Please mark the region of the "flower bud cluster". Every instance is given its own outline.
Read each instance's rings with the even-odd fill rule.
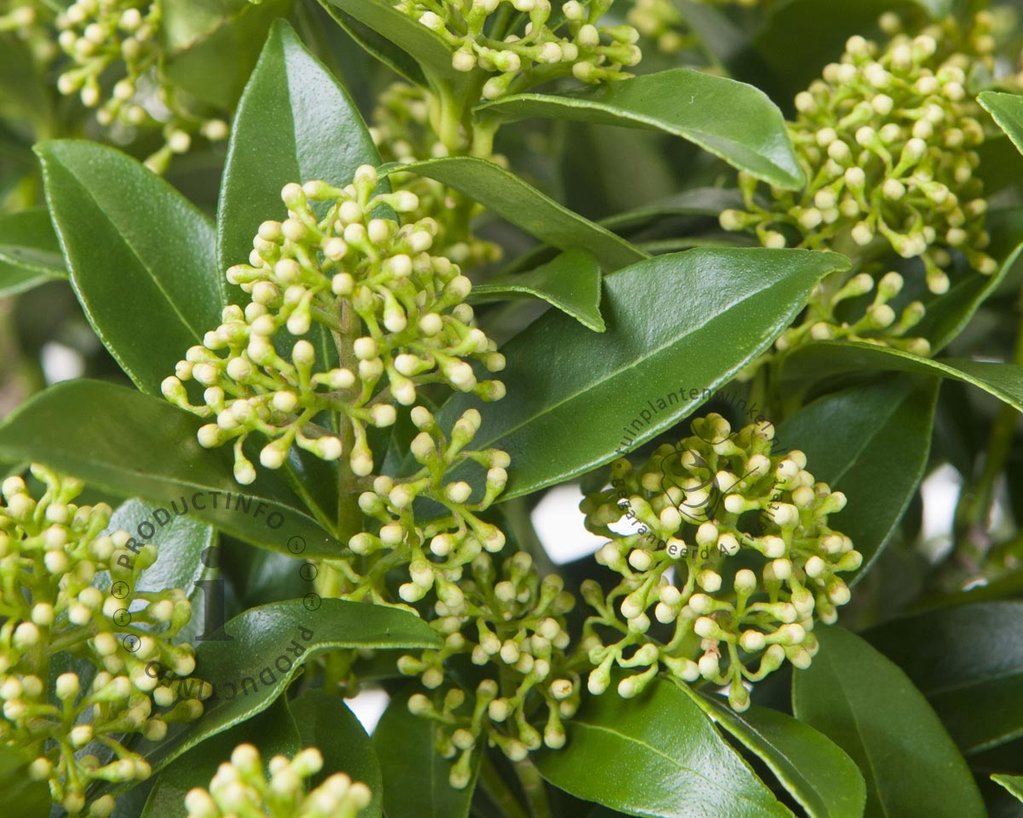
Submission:
[[[0,35],[11,33],[25,43],[31,51],[37,70],[45,71],[59,54],[59,50],[51,34],[54,15],[53,9],[46,4],[29,0],[0,0]]]
[[[918,300],[907,303],[898,313],[890,303],[904,288],[904,277],[898,272],[890,271],[878,279],[863,271],[844,281],[827,280],[819,284],[808,300],[808,309],[802,323],[783,332],[775,342],[775,349],[785,351],[811,341],[842,340],[881,344],[925,356],[930,353],[931,347],[928,339],[907,334],[924,318],[926,310],[924,304]],[[845,303],[872,293],[874,297],[854,321],[844,320],[837,312]]]
[[[920,259],[930,292],[944,294],[950,285],[947,271],[955,255],[961,255],[973,269],[987,276],[996,270],[996,261],[983,251],[991,240],[985,228],[986,199],[976,170],[985,136],[980,109],[968,84],[975,71],[989,69],[994,41],[989,35],[991,15],[982,12],[965,39],[953,21],[928,27],[916,37],[897,32],[883,48],[857,35],[848,40],[842,59],[825,67],[822,77],[794,99],[798,115],[789,130],[808,180],[807,187],[796,192],[771,189],[767,205],[759,204],[757,180],[743,173],[739,179],[747,210],[724,210],[720,219],[726,230],[755,229],[764,246],[842,247],[842,241],[861,248],[865,259],[892,251],[904,259]],[[898,18],[887,14],[882,23],[890,31],[898,26]]]
[[[0,627],[0,698],[4,712],[0,724],[0,743],[29,754],[31,778],[48,781],[53,799],[74,816],[86,810],[86,791],[93,782],[131,782],[149,777],[150,766],[122,740],[138,734],[152,741],[164,738],[169,723],[192,720],[203,712],[200,699],[182,695],[184,678],[193,672],[195,662],[190,646],[171,643],[191,616],[190,603],[180,590],[136,591],[140,573],[156,559],[152,546],[139,547],[125,532],[104,533],[112,514],[108,505],[78,506],[70,502],[81,492],[81,483],[40,466],[32,466],[31,474],[46,486],[41,498],[32,496],[21,477],[8,477],[0,487],[5,502],[0,508],[0,578],[3,582],[2,623]],[[57,664],[72,668],[71,657],[97,669],[91,674],[50,671]],[[88,815],[109,815],[114,801],[106,795],[88,806]],[[188,694],[208,695],[208,686],[188,680]],[[156,665],[168,670],[159,675],[149,671]]]
[[[147,165],[156,172],[164,171],[173,155],[186,153],[190,149],[194,133],[198,133],[212,142],[227,138],[228,126],[222,119],[202,117],[185,107],[180,94],[159,76],[162,53],[160,42],[161,4],[144,0],[75,0],[57,19],[59,47],[70,60],[58,79],[57,88],[64,95],[77,94],[84,106],[97,109],[97,120],[104,126],[116,125],[132,129],[142,127],[162,127],[165,145],[146,160]],[[110,70],[121,75],[106,96],[104,90]]]
[[[662,668],[675,677],[691,683],[702,679],[727,688],[731,706],[740,711],[749,706],[748,684],[763,678],[787,660],[800,669],[809,665],[818,645],[812,631],[815,619],[834,623],[838,607],[850,600],[849,588],[836,574],[857,569],[863,560],[847,537],[827,527],[827,517],[845,507],[845,496],[813,478],[802,452],[773,453],[773,426],[768,423],[751,424],[734,433],[723,416],[711,414],[692,422],[693,435],[674,445],[661,446],[638,468],[623,458],[611,465],[611,488],[590,495],[581,503],[589,529],[610,539],[597,553],[597,560],[623,578],[606,596],[596,581],[586,581],[581,593],[596,613],[586,621],[582,646],[594,668],[587,679],[590,692],[599,695],[609,687],[614,671],[629,673],[617,682],[618,695],[628,698],[638,695]],[[622,534],[612,528],[628,521],[642,526],[636,533]]]
[[[570,642],[564,615],[574,607],[575,598],[564,590],[562,578],[554,573],[541,579],[530,556],[523,551],[507,557],[498,568],[489,553],[480,554],[472,563],[470,576],[460,587],[458,600],[441,598],[435,605],[436,618],[430,623],[444,640],[443,648],[400,658],[399,669],[403,674],[419,676],[428,693],[415,693],[408,702],[410,712],[433,720],[440,726],[438,750],[443,757],[455,759],[450,775],[451,785],[462,789],[470,782],[472,754],[487,745],[499,747],[511,761],[519,761],[541,746],[560,749],[567,741],[562,721],[574,715],[579,705],[581,686],[579,675],[569,669],[565,651]],[[474,686],[463,684],[450,664],[461,655],[488,674]]]
[[[415,405],[420,387],[438,382],[490,401],[504,396],[503,383],[477,379],[471,360],[493,373],[503,368],[504,360],[491,340],[474,325],[473,309],[465,302],[472,284],[448,258],[429,255],[438,229],[432,218],[405,223],[398,214],[414,213],[419,207],[418,197],[408,191],[376,194],[379,181],[375,168],[361,166],[351,184],[341,189],[320,181],[286,185],[281,194],[289,214],[283,222],[264,221],[254,241],[248,264],[231,266],[226,277],[252,297],[248,305],[225,308],[222,325],[204,335],[203,344],[191,348],[161,389],[169,400],[198,415],[216,419],[198,430],[199,444],[210,448],[234,441],[235,477],[242,485],[254,481],[256,473],[242,446],[253,431],[266,439],[258,459],[269,470],[284,465],[294,444],[328,462],[345,456],[354,475],[365,478],[375,469],[366,429],[390,427],[397,421],[397,408]],[[334,365],[319,360],[313,341],[324,335],[334,338],[338,359]],[[342,414],[353,433],[349,446],[325,417]],[[205,388],[201,404],[193,404],[183,382],[193,381]],[[347,342],[353,332],[365,333]]]
[[[491,75],[482,88],[482,97],[493,100],[543,82],[570,75],[583,82],[593,84],[625,77],[623,69],[637,65],[641,58],[637,31],[629,25],[603,25],[601,19],[611,6],[610,0],[567,0],[556,12],[548,0],[451,0],[441,3],[429,3],[422,0],[398,0],[396,8],[438,34],[452,50],[452,65],[456,70],[468,72],[478,68]]]
[[[465,567],[482,554],[502,551],[506,538],[500,529],[479,516],[492,505],[507,483],[508,454],[497,449],[468,450],[481,425],[480,412],[470,408],[454,424],[446,436],[431,412],[421,405],[411,410],[411,421],[419,431],[408,448],[420,468],[412,476],[398,479],[380,475],[372,480],[372,488],[359,495],[358,504],[365,518],[363,530],[351,537],[347,546],[356,558],[367,558],[368,570],[360,577],[348,563],[326,562],[346,576],[349,584],[342,588],[344,598],[359,599],[369,595],[376,601],[392,602],[385,580],[388,572],[400,566],[407,571],[407,579],[397,589],[400,600],[408,605],[419,602],[432,593],[451,615],[464,615],[464,600],[460,587]],[[473,500],[474,488],[457,474],[462,465],[486,470],[482,495]],[[441,511],[424,521],[418,521],[414,505],[425,501]]]
[[[371,791],[365,784],[353,781],[347,774],[340,772],[332,774],[313,790],[306,792],[307,781],[323,769],[324,759],[317,748],[304,748],[291,759],[283,755],[275,756],[269,760],[267,776],[259,751],[252,744],[241,744],[235,748],[229,761],[221,764],[207,789],[195,788],[188,792],[184,802],[188,818],[233,818],[237,816],[265,816],[269,818],[354,818],[371,803]]]
[[[688,31],[681,13],[673,0],[636,0],[627,16],[628,22],[634,26],[642,36],[655,42],[659,51],[666,54],[675,54],[687,47],[696,45],[696,39]],[[754,7],[761,4],[763,0],[695,0],[708,5]]]
[[[446,257],[460,265],[481,266],[501,260],[502,248],[495,243],[478,238],[471,229],[472,220],[484,211],[483,207],[460,192],[436,180],[410,173],[391,173],[390,178],[395,185],[418,196],[420,206],[413,216],[417,219],[430,217],[438,224],[432,252]],[[439,139],[431,124],[431,107],[437,102],[427,89],[397,81],[382,92],[373,114],[373,126],[370,131],[384,161],[408,164],[420,160],[448,156],[449,150]],[[503,166],[506,162],[501,155],[490,155],[487,159]]]

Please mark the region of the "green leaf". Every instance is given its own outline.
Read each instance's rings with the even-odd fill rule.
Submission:
[[[378,818],[382,815],[383,785],[380,765],[370,739],[362,725],[340,697],[321,690],[309,690],[291,704],[291,710],[301,735],[303,747],[317,746],[324,757],[324,767],[311,784],[315,787],[330,775],[339,772],[347,773],[353,780],[365,783],[372,790],[372,802],[360,814],[360,818]]]
[[[436,722],[411,714],[407,707],[412,690],[407,688],[392,697],[373,734],[372,743],[379,759],[382,777],[384,811],[388,818],[467,818],[478,773],[481,754],[475,752],[473,776],[467,787],[461,790],[451,787],[448,779],[453,763],[440,756],[436,749]]]
[[[646,254],[606,229],[580,216],[549,198],[513,174],[491,162],[471,157],[448,157],[389,168],[393,172],[411,172],[434,179],[460,191],[483,205],[496,214],[541,240],[563,250],[582,248],[595,255],[605,271],[610,272],[646,258]]]
[[[823,275],[847,267],[847,259],[836,254],[791,250],[779,251],[758,249],[697,250],[645,260],[605,279],[603,313],[609,330],[597,336],[563,313],[547,313],[504,347],[509,367],[501,374],[509,398],[485,407],[484,423],[474,445],[502,448],[511,455],[513,466],[504,500],[526,494],[585,473],[633,449],[667,429],[706,400],[705,390],[716,390],[767,347],[804,306],[807,293]],[[478,402],[460,394],[446,403],[443,414],[447,423]]]
[[[270,25],[275,18],[287,13],[292,0],[262,0],[258,3],[242,0],[165,0],[161,4],[162,15],[160,29],[164,59],[161,72],[174,83],[205,103],[224,109],[233,108],[248,78]]]
[[[866,795],[864,780],[856,765],[843,750],[815,729],[779,711],[754,705],[744,713],[737,713],[718,699],[696,693],[686,686],[682,686],[711,719],[764,761],[771,771],[805,810],[810,818],[862,818]]]
[[[440,641],[431,628],[413,613],[393,607],[323,598],[318,608],[309,610],[304,599],[273,603],[249,609],[226,623],[222,632],[227,639],[201,642],[197,647],[195,678],[212,683],[213,697],[205,702],[205,711],[199,720],[190,724],[187,731],[164,742],[149,757],[154,769],[161,768],[207,739],[241,723],[269,707],[285,690],[307,660],[325,651],[339,649],[385,649],[438,647]]]
[[[872,645],[901,667],[926,696],[963,752],[975,752],[1002,744],[1023,735],[1023,717],[1019,705],[1023,690],[1023,602],[1001,601],[952,607],[892,621],[870,631],[867,636]]]
[[[1022,154],[1023,152],[1023,95],[991,91],[985,91],[978,96],[978,100],[982,107],[989,112],[995,121]]]
[[[117,496],[140,497],[162,505],[188,503],[191,512],[227,533],[272,550],[288,553],[288,539],[298,536],[306,542],[306,556],[335,556],[341,545],[303,511],[300,502],[277,474],[262,472],[255,483],[245,488],[233,481],[230,449],[204,450],[194,438],[200,421],[166,402],[125,387],[89,380],[75,380],[56,385],[32,397],[0,424],[0,458],[13,462],[40,462],[80,478]]]
[[[852,538],[855,548],[863,554],[864,562],[856,577],[861,577],[885,547],[914,496],[927,465],[939,383],[936,379],[890,378],[880,383],[852,388],[825,396],[810,404],[784,423],[778,431],[778,439],[786,447],[803,451],[807,457],[807,467],[816,478],[845,493],[849,503],[843,511],[829,518],[829,525]]]
[[[290,758],[306,745],[302,741],[286,702],[283,697],[261,713],[231,729],[214,736],[183,755],[159,773],[140,818],[185,818],[188,814],[184,804],[185,797],[192,788],[199,787],[207,789],[221,764],[230,760],[231,754],[238,745],[245,743],[258,747],[265,768],[273,756],[281,754]]]
[[[572,95],[528,94],[513,95],[478,107],[477,113],[508,119],[520,119],[533,116],[657,130],[687,139],[736,167],[779,188],[796,189],[805,183],[804,175],[796,157],[780,110],[763,92],[754,86],[691,69],[678,68],[637,77]]]
[[[867,817],[902,818],[909,816],[942,815],[969,818],[986,816],[985,808],[969,769],[931,707],[903,672],[860,638],[842,628],[819,625],[814,631],[820,641],[820,650],[809,669],[793,673],[793,706],[796,717],[826,734],[856,761],[867,782]]]
[[[26,119],[37,127],[46,127],[51,114],[51,105],[47,87],[41,72],[37,71],[30,45],[11,32],[0,35],[0,112],[4,119]]]
[[[931,355],[936,354],[958,336],[974,316],[977,310],[1001,285],[1023,252],[1023,244],[1019,244],[1010,253],[996,274],[989,276],[973,274],[962,277],[952,285],[947,293],[928,304],[924,317],[913,329],[914,334],[928,339],[931,345]]]
[[[688,694],[669,681],[656,680],[641,698],[627,701],[613,694],[589,698],[567,726],[568,744],[564,750],[539,752],[536,761],[540,772],[551,784],[575,796],[632,815],[654,818],[705,818],[709,816],[727,816],[731,818],[767,818],[792,815],[714,729],[710,721]]]
[[[1003,787],[1020,801],[1023,801],[1023,776],[1019,776],[1003,774],[992,774],[991,779]]]
[[[527,273],[499,276],[488,279],[485,283],[473,286],[472,301],[500,300],[522,295],[535,297],[545,301],[578,321],[584,326],[596,332],[605,332],[606,326],[600,313],[601,273],[599,265],[594,257],[584,250],[570,250],[561,254],[552,261]]]
[[[321,5],[329,16],[368,54],[381,62],[409,82],[416,85],[427,86],[428,82],[416,60],[379,32],[355,19],[336,6],[330,4],[329,0],[320,0]]]
[[[230,140],[218,215],[218,261],[223,270],[248,258],[257,229],[264,220],[285,215],[280,192],[286,183],[322,180],[342,187],[350,182],[357,167],[364,164],[379,165],[379,156],[355,104],[322,63],[312,56],[286,21],[276,23],[241,99]]]
[[[203,214],[171,186],[135,160],[111,148],[84,141],[44,142],[35,148],[42,162],[46,196],[77,296],[96,333],[137,387],[154,395],[189,347],[202,342],[204,332],[219,325],[225,300],[223,281],[215,265],[213,228]]]
[[[202,556],[204,550],[213,546],[216,537],[212,527],[189,516],[183,516],[186,511],[179,501],[172,507],[149,503],[136,499],[129,499],[115,509],[108,526],[109,531],[126,530],[140,542],[153,543],[157,549],[156,562],[144,571],[135,588],[139,592],[157,591],[173,588],[183,589],[189,595],[204,571]],[[144,536],[150,525],[157,533],[149,537]],[[139,525],[144,526],[143,533],[139,532]]]
[[[787,359],[782,379],[786,386],[803,381],[852,372],[898,371],[953,379],[980,388],[1023,413],[1023,366],[1012,364],[964,359],[928,359],[903,351],[872,344],[841,342],[816,342],[795,352]]]
[[[23,818],[46,818],[50,815],[51,801],[48,787],[45,781],[33,781],[28,774],[28,766],[33,759],[24,756],[21,751],[5,745],[0,745],[0,790],[3,794],[3,803],[8,813]]]
[[[60,246],[50,220],[49,212],[44,208],[34,208],[0,216],[0,297],[14,295],[49,281],[67,278]]]
[[[441,81],[452,89],[457,96],[467,97],[473,88],[480,87],[483,73],[479,68],[469,72],[458,71],[452,67],[452,50],[438,34],[383,0],[320,0],[325,5],[334,6],[395,45],[414,59],[428,78]],[[374,49],[366,49],[374,56],[378,55]]]

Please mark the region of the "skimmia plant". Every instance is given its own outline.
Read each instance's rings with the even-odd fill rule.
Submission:
[[[0,512],[0,802],[13,816],[451,818],[1002,816],[1023,810],[1020,607],[1023,548],[1023,358],[1020,189],[1023,173],[1023,19],[1013,3],[943,0],[887,3],[745,0],[458,0],[0,1],[0,346],[3,352]]]

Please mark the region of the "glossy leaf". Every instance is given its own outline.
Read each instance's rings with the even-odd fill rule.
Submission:
[[[357,167],[363,164],[379,165],[380,159],[360,114],[347,92],[307,49],[286,21],[276,23],[240,102],[230,142],[219,206],[218,237],[218,260],[223,270],[248,258],[254,237],[263,220],[284,217],[286,209],[279,196],[286,183],[319,180],[342,186],[350,182]]]
[[[331,774],[342,772],[369,786],[372,793],[372,803],[360,813],[360,818],[378,818],[382,815],[383,789],[381,769],[370,738],[356,717],[340,697],[321,690],[309,690],[291,704],[291,711],[300,732],[303,747],[316,746],[324,757],[324,769],[311,781],[314,787]]]
[[[694,701],[719,725],[765,762],[768,767],[811,818],[861,818],[865,806],[866,792],[863,778],[856,765],[845,752],[817,730],[777,710],[755,706],[743,713],[737,713],[717,698],[691,692]]]
[[[485,283],[474,286],[471,297],[475,301],[483,301],[521,296],[532,296],[545,301],[578,321],[584,326],[596,332],[603,332],[607,328],[600,313],[601,271],[596,259],[584,250],[571,250],[563,253],[552,261],[529,272],[490,278]]]
[[[851,372],[895,371],[949,378],[980,388],[1019,411],[1023,411],[1023,365],[961,359],[928,359],[903,351],[871,344],[834,342],[817,342],[794,353],[787,362],[783,378],[790,381],[802,381],[808,378],[818,378]]]
[[[870,631],[867,636],[872,645],[901,667],[926,696],[963,752],[976,752],[1023,736],[1023,715],[1019,707],[1023,689],[1023,602],[1001,601],[946,608],[892,621]]]
[[[914,496],[927,465],[939,383],[936,379],[893,378],[877,384],[852,388],[828,395],[808,405],[782,425],[777,434],[782,447],[801,450],[807,455],[807,467],[817,479],[844,493],[848,501],[845,510],[829,517],[829,525],[849,536],[864,558],[863,566],[856,576],[862,576],[885,547]]]
[[[201,558],[204,550],[213,546],[216,537],[212,527],[184,514],[181,502],[172,507],[143,502],[137,499],[129,499],[115,509],[108,526],[108,531],[125,530],[139,541],[156,545],[157,560],[145,570],[135,587],[137,591],[157,591],[173,588],[183,589],[189,595],[205,569]],[[146,536],[150,526],[156,529],[156,535]]]
[[[987,110],[1017,148],[1023,153],[1023,95],[991,91],[984,91],[978,97],[979,104]]]
[[[691,698],[670,681],[656,680],[641,698],[626,701],[613,694],[589,698],[574,718],[567,723],[568,743],[562,751],[541,751],[535,759],[541,774],[552,784],[574,796],[632,815],[654,818],[704,818],[711,815],[733,818],[767,818],[793,815],[771,793],[713,727],[709,719]]]
[[[434,179],[458,190],[487,207],[490,211],[516,225],[535,237],[562,250],[582,248],[593,254],[606,271],[610,272],[645,258],[646,254],[606,229],[576,214],[546,196],[513,174],[493,163],[473,157],[448,157],[395,167],[391,171],[411,172]]]
[[[467,818],[478,773],[480,756],[477,752],[473,779],[465,789],[452,788],[449,781],[452,762],[441,757],[436,748],[436,723],[408,712],[408,700],[412,691],[407,690],[392,697],[373,734],[372,743],[379,759],[382,777],[384,811],[388,818]]]
[[[185,818],[189,814],[184,805],[185,796],[194,787],[208,788],[220,765],[229,761],[232,753],[239,744],[248,743],[258,748],[265,768],[272,757],[279,754],[292,757],[304,746],[294,719],[284,699],[279,699],[265,711],[227,731],[213,737],[193,748],[159,773],[140,818]]]
[[[320,0],[321,5],[334,21],[359,45],[372,57],[378,60],[409,82],[417,85],[426,86],[428,82],[416,60],[396,45],[384,35],[354,18],[328,0]]]
[[[389,41],[412,57],[427,76],[441,80],[453,89],[456,94],[466,94],[478,81],[483,72],[478,69],[468,72],[457,71],[452,65],[452,50],[438,34],[383,0],[320,0],[334,6]]]
[[[175,0],[163,3],[160,29],[164,58],[162,69],[165,76],[199,100],[217,107],[231,109],[238,99],[259,53],[260,47],[273,20],[287,12],[292,0],[262,0],[258,4],[245,0]]]
[[[119,496],[143,498],[166,506],[172,502],[189,506],[190,512],[228,533],[261,546],[287,553],[290,538],[300,537],[307,547],[306,556],[328,556],[336,554],[341,545],[308,516],[279,475],[262,472],[255,483],[244,488],[233,480],[230,448],[203,450],[194,437],[200,421],[166,402],[120,386],[88,380],[78,380],[58,384],[34,396],[0,424],[0,458],[12,462],[42,462]]]
[[[44,208],[34,208],[0,216],[0,297],[10,296],[50,281],[64,279],[67,275],[59,243],[51,223],[48,211]]]
[[[780,110],[762,91],[750,85],[692,69],[679,68],[641,76],[572,95],[530,94],[512,95],[476,108],[479,114],[509,119],[543,117],[658,130],[690,140],[737,168],[780,188],[795,189],[804,184],[804,176],[795,154]]]
[[[994,774],[990,778],[1003,787],[1020,801],[1023,802],[1023,776],[1019,776],[1003,774]]]
[[[213,697],[206,701],[204,714],[182,734],[164,741],[150,756],[154,769],[163,767],[193,747],[265,710],[284,692],[305,661],[327,650],[340,649],[387,649],[436,647],[440,642],[431,628],[414,614],[397,608],[331,599],[318,600],[319,607],[310,606],[305,598],[250,608],[226,623],[222,631],[226,639],[201,642],[197,647],[195,677],[212,684]]]
[[[201,343],[204,332],[219,325],[225,298],[224,284],[215,264],[213,228],[203,214],[184,197],[134,159],[105,146],[82,141],[45,142],[35,148],[41,159],[48,204],[76,293],[88,319],[108,350],[141,390],[159,395],[159,386],[190,346]]]
[[[814,631],[820,641],[820,649],[809,669],[793,673],[793,706],[796,717],[827,735],[856,761],[867,782],[867,816],[889,818],[922,815],[946,815],[961,818],[983,818],[987,813],[968,767],[932,708],[899,668],[857,636],[838,627],[818,626]]]
[[[511,455],[513,466],[505,500],[520,496],[585,473],[642,444],[678,421],[707,399],[703,390],[716,390],[765,349],[802,308],[808,291],[827,273],[845,268],[848,262],[840,255],[793,250],[724,249],[698,250],[646,260],[605,279],[603,311],[608,331],[597,336],[564,314],[547,313],[504,347],[509,367],[501,374],[509,398],[485,407],[485,421],[474,445],[504,449]],[[461,394],[448,402],[442,413],[448,423],[476,401]]]

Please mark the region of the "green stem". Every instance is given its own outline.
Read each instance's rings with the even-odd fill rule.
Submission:
[[[956,552],[961,561],[972,568],[984,555],[991,544],[987,529],[994,496],[995,483],[1004,470],[1015,436],[1018,412],[1010,406],[1003,404],[993,423],[985,452],[982,474],[973,485],[964,488],[956,508],[955,521],[955,539],[958,544]],[[1017,364],[1023,363],[1023,299],[1021,297],[1019,327],[1012,361]]]
[[[520,762],[516,762],[514,766],[526,796],[532,818],[554,818],[545,783],[535,765],[528,758]]]
[[[501,812],[503,818],[529,818],[528,814],[493,763],[488,754],[484,751],[480,773],[480,786],[493,803]]]

